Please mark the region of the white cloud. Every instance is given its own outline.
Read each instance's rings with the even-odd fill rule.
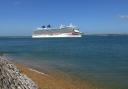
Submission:
[[[124,19],[128,19],[128,15],[119,15],[120,18]]]

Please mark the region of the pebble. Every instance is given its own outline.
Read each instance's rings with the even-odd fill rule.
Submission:
[[[21,73],[17,67],[11,62],[5,58],[0,56],[0,89],[38,89],[37,83],[36,85],[34,81],[33,81],[25,75]]]

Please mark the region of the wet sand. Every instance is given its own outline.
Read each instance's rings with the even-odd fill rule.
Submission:
[[[22,71],[20,72],[26,75],[34,81],[39,87],[39,89],[99,89],[97,88],[94,86],[93,86],[90,84],[84,81],[80,80],[74,78],[74,79],[67,75],[63,73],[59,72],[57,74],[57,72],[50,74],[46,74],[30,68],[24,65],[18,64],[15,65],[20,69],[18,70]]]

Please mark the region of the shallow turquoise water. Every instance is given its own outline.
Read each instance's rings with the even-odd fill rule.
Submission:
[[[99,83],[100,84],[105,87],[107,86],[110,89],[128,89],[128,41],[128,37],[127,35],[101,36],[88,35],[81,38],[60,38],[40,39],[33,39],[30,37],[23,37],[19,38],[15,37],[6,37],[0,38],[0,52],[8,54],[11,57],[15,60],[25,64],[29,65],[45,70],[45,71],[57,69],[69,74],[74,75],[82,79],[83,80],[92,80]]]

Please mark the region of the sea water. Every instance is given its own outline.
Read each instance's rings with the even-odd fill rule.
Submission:
[[[52,38],[38,39],[34,39],[30,37],[1,37],[0,40],[0,53],[3,53],[11,57],[16,61],[32,66],[36,68],[39,68],[45,71],[55,70],[59,70],[64,72],[70,75],[73,75],[83,80],[88,80],[92,82],[93,83],[102,85],[104,88],[109,89],[128,89],[128,36],[126,35],[87,35],[80,38]]]

